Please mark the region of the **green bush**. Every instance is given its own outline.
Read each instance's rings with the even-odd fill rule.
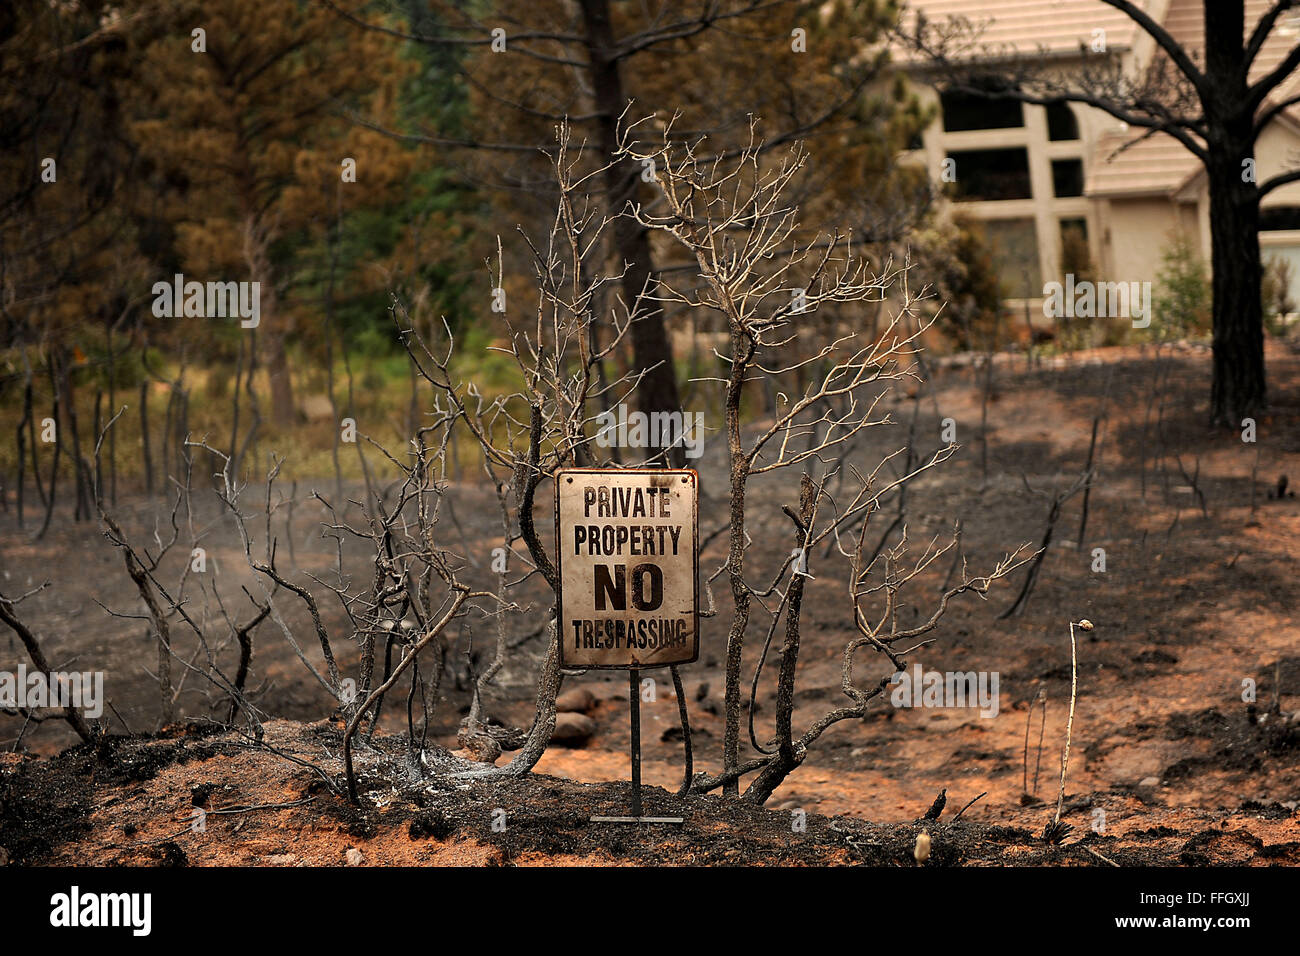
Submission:
[[[1212,293],[1206,267],[1189,235],[1178,233],[1173,235],[1162,253],[1162,266],[1157,274],[1153,298],[1154,321],[1151,328],[1157,338],[1167,340],[1185,338],[1189,336],[1207,334],[1212,327]]]
[[[1005,296],[986,236],[980,222],[955,212],[948,220],[936,219],[913,236],[911,250],[916,271],[912,280],[914,287],[928,285],[933,295],[924,307],[942,306],[937,315],[938,327],[957,350],[983,350],[991,347],[998,337],[1002,300]]]
[[[1268,260],[1264,267],[1261,288],[1261,299],[1265,329],[1271,335],[1280,336],[1285,334],[1286,330],[1287,315],[1296,311],[1296,303],[1289,297],[1293,270],[1289,261],[1278,256]]]

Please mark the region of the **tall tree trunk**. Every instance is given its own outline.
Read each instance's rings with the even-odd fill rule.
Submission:
[[[1257,417],[1267,404],[1261,298],[1262,267],[1258,237],[1259,217],[1259,192],[1254,176],[1247,176],[1245,160],[1253,160],[1252,135],[1253,113],[1242,108],[1247,96],[1247,67],[1243,45],[1244,10],[1241,2],[1205,3],[1206,71],[1212,85],[1206,107],[1209,134],[1207,172],[1209,181],[1213,284],[1213,365],[1211,416],[1213,423],[1239,428],[1243,417]]]
[[[266,343],[268,376],[270,389],[271,417],[275,425],[282,428],[292,427],[296,422],[296,414],[292,383],[285,344],[286,332],[278,327],[278,316],[271,315],[271,325],[265,338]]]
[[[288,428],[296,424],[297,417],[286,347],[288,333],[287,318],[278,307],[275,280],[265,230],[250,216],[245,223],[245,256],[253,280],[259,283],[259,306],[260,320],[257,330],[261,332],[270,393],[270,419],[277,427]]]
[[[1242,183],[1239,162],[1217,170],[1218,163],[1212,163],[1210,172],[1213,291],[1213,367],[1211,413],[1213,423],[1239,428],[1243,417],[1257,417],[1266,405],[1266,388],[1261,298],[1262,267],[1258,238],[1259,202],[1255,184]]]
[[[629,330],[634,362],[638,370],[646,371],[636,392],[641,412],[680,412],[681,405],[663,313],[657,303],[641,298],[645,292],[653,293],[655,275],[648,232],[630,217],[620,216],[613,222],[615,250],[626,267],[622,280],[624,298],[630,309],[639,303],[643,308]],[[618,121],[627,104],[618,60],[611,59],[614,43],[609,0],[580,0],[584,19],[590,63],[589,70],[596,105],[601,153],[611,158],[618,148]],[[611,165],[605,172],[609,214],[618,215],[633,197],[641,170],[626,162]],[[668,456],[671,464],[679,467],[684,461],[683,449],[677,448]]]
[[[288,333],[286,318],[279,310],[272,277],[268,269],[258,276],[261,281],[261,296],[263,321],[258,331],[265,330],[263,336],[270,397],[270,416],[273,424],[280,428],[292,428],[297,421],[291,373],[287,356],[286,343]]]

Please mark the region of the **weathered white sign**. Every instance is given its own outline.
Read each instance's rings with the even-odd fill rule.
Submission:
[[[691,662],[698,658],[698,476],[694,470],[620,469],[568,469],[556,473],[557,556],[561,588],[559,615],[561,663],[566,668],[644,669]]]

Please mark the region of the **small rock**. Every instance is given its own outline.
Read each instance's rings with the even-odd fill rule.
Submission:
[[[485,734],[472,736],[464,735],[461,741],[463,749],[457,753],[471,760],[477,762],[492,764],[501,756],[502,749],[499,743],[492,737]]]
[[[284,866],[293,865],[297,857],[293,854],[277,854],[266,857],[265,861],[268,865],[277,866]]]
[[[463,748],[449,751],[450,756],[469,762],[488,763],[494,764],[496,760],[487,760],[481,759],[485,754],[481,751],[472,750],[467,748]]]
[[[1138,786],[1142,788],[1153,788],[1159,786],[1160,782],[1159,778],[1155,776],[1149,776],[1144,778],[1139,782]]]
[[[587,713],[596,705],[596,698],[590,690],[584,687],[575,687],[566,691],[557,697],[556,702],[557,713]]]
[[[929,859],[931,852],[931,837],[929,833],[924,831],[917,835],[913,853],[914,858],[918,864],[923,864]]]
[[[316,422],[331,419],[334,414],[334,406],[327,394],[310,394],[303,397],[299,402],[299,409],[305,419],[311,422]]]
[[[559,713],[557,717],[551,741],[573,745],[582,745],[596,733],[597,727],[595,721],[585,715],[576,713]]]
[[[348,848],[346,852],[346,865],[352,867],[364,865],[364,857],[361,851],[356,848]]]

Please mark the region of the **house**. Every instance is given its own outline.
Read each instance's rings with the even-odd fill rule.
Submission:
[[[1169,135],[1131,128],[1098,108],[1075,104],[1047,107],[943,93],[925,59],[898,48],[894,57],[925,99],[940,106],[937,117],[907,158],[924,163],[936,185],[946,183],[965,214],[983,223],[1010,300],[1007,307],[1042,317],[1043,284],[1063,279],[1062,236],[1071,228],[1082,231],[1097,277],[1117,282],[1154,281],[1172,236],[1180,232],[1210,265],[1209,196],[1207,178],[1197,158]],[[1130,76],[1142,75],[1167,54],[1127,15],[1096,0],[915,0],[904,14],[905,28],[918,10],[937,25],[959,16],[983,27],[977,44],[970,47],[970,61],[990,60],[990,73],[996,73],[998,54],[1030,56],[1057,73],[1096,68],[1103,57]],[[1263,200],[1260,239],[1263,258],[1285,258],[1292,263],[1291,298],[1300,303],[1300,184],[1292,183],[1270,192]],[[1300,113],[1293,106],[1281,112],[1255,144],[1257,182],[1300,164]],[[1139,6],[1203,63],[1203,0],[1138,0]],[[1283,14],[1253,65],[1252,79],[1272,69],[1300,39],[1300,9]],[[1269,0],[1245,0],[1247,34],[1270,4]],[[1273,92],[1273,101],[1297,95],[1300,83],[1294,75]]]

